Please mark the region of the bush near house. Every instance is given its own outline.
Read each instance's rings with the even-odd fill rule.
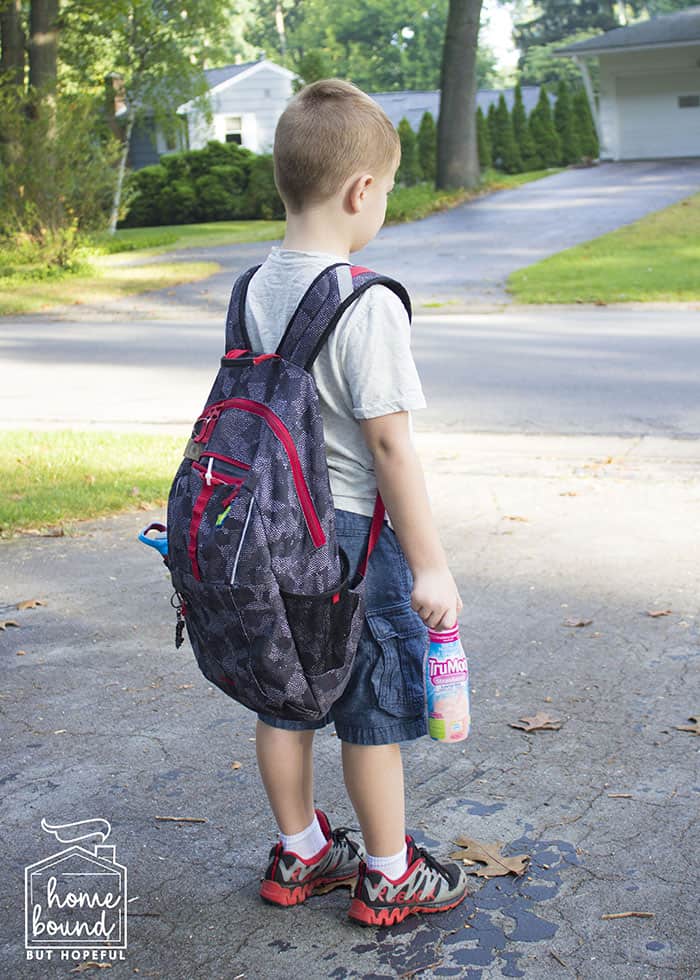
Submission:
[[[261,218],[268,219],[284,218],[284,209],[274,184],[272,158],[268,155],[258,156],[234,143],[226,144],[212,141],[203,149],[165,155],[157,165],[146,167],[130,175],[127,185],[129,210],[120,227],[136,227],[186,224],[190,223]]]

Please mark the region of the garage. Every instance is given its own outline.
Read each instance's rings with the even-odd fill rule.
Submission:
[[[557,50],[556,55],[573,58],[581,70],[598,134],[601,160],[621,160],[700,157],[700,6],[612,30]],[[596,73],[590,70],[597,61],[597,86],[593,86]]]

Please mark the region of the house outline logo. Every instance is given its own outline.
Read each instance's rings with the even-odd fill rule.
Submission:
[[[109,959],[123,959],[127,944],[127,868],[116,860],[116,845],[104,843],[111,833],[111,823],[103,817],[63,824],[50,824],[43,818],[40,827],[61,843],[71,845],[25,867],[25,945],[28,959],[51,959],[53,950],[59,950],[60,959],[107,958],[105,951],[110,950]],[[78,842],[94,838],[92,850]]]

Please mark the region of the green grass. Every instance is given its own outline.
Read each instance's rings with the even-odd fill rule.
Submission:
[[[517,301],[525,303],[627,302],[638,301],[700,301],[700,193],[687,199],[615,231],[560,253],[514,273],[508,281],[508,288]]]
[[[93,250],[98,254],[106,254],[147,249],[152,254],[175,250],[264,241],[282,238],[284,234],[284,221],[251,220],[247,221],[228,221],[144,228],[118,229],[113,237],[106,234],[94,236],[90,240]]]
[[[0,444],[0,482],[4,488],[0,500],[0,535],[7,536],[19,530],[42,529],[65,525],[72,520],[90,518],[126,510],[141,509],[165,504],[169,488],[182,456],[186,439],[173,437],[99,432],[10,430],[3,432]]]

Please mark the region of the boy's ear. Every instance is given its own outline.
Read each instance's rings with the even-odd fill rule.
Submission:
[[[348,194],[348,200],[352,213],[358,213],[361,209],[366,197],[367,192],[374,181],[374,177],[370,174],[363,174],[354,180],[349,189]]]

